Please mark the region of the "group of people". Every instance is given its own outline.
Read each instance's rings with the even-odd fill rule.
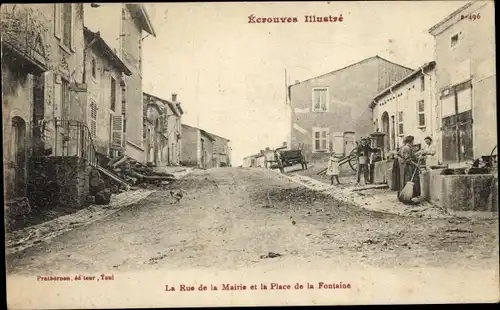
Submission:
[[[425,169],[429,169],[434,157],[436,153],[431,137],[426,137],[424,140],[426,145],[418,151],[414,150],[414,136],[408,136],[403,139],[403,145],[399,150],[393,164],[392,177],[392,184],[394,184],[394,190],[398,191],[398,198],[400,192],[408,182],[412,182],[413,186],[413,198],[421,196],[420,179],[420,172]]]
[[[414,197],[420,196],[421,192],[420,185],[420,171],[424,169],[428,169],[433,160],[432,160],[436,153],[431,136],[424,139],[425,145],[418,151],[414,150],[414,136],[408,136],[403,139],[403,146],[397,151],[397,155],[394,160],[392,176],[392,184],[394,184],[394,190],[398,191],[398,197],[400,192],[407,182],[413,182],[414,186]],[[364,137],[356,148],[357,166],[358,164],[357,175],[357,186],[360,182],[361,176],[363,174],[365,183],[368,183],[369,177],[369,158],[371,153],[380,151],[380,148],[373,148],[369,145],[370,139]],[[335,151],[332,151],[329,160],[327,171],[327,175],[330,176],[332,186],[335,180],[340,185],[339,174],[339,159],[336,155]]]
[[[369,145],[370,139],[368,138],[362,138],[361,143],[357,146],[355,151],[357,160],[357,185],[359,185],[361,179],[361,175],[365,176],[364,177],[365,184],[368,183],[369,177],[369,160],[370,154],[376,152],[380,150],[379,148],[373,148]],[[334,178],[340,185],[339,176],[339,159],[336,155],[335,151],[332,151],[329,160],[327,171],[327,175],[329,175],[331,180],[331,184],[334,185]]]

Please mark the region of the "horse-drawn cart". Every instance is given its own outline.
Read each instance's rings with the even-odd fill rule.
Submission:
[[[297,164],[301,164],[303,170],[307,169],[307,163],[303,155],[301,149],[297,150],[283,150],[274,152],[274,160],[266,160],[266,164],[271,162],[271,169],[275,168],[279,168],[281,173],[285,173],[285,167],[289,167]]]

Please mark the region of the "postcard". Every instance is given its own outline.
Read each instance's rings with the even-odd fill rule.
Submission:
[[[500,301],[495,30],[493,1],[327,1],[321,2],[219,2],[2,4],[1,9],[2,90],[5,252],[7,300],[9,309],[88,309],[97,308],[468,303]]]

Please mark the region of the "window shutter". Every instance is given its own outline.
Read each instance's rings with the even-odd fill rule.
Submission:
[[[61,15],[62,14],[61,9],[61,5],[63,4],[54,4],[54,34],[56,38],[61,39],[61,28],[62,30],[61,24],[62,20]]]
[[[97,132],[97,106],[95,103],[91,103],[90,108],[90,126],[91,136],[94,138],[96,138]]]
[[[123,116],[121,115],[116,116],[116,115],[112,117],[112,139],[111,148],[117,150],[121,150],[123,145]]]

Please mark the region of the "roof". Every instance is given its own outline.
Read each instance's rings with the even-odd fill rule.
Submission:
[[[228,139],[218,135],[211,133],[212,136],[222,139],[228,142],[232,141]]]
[[[375,59],[379,59],[387,62],[404,68],[410,70],[415,70],[410,68],[390,61],[377,55],[362,60],[344,67],[329,72],[318,76],[307,79],[295,84],[289,86],[292,87],[298,84],[314,79],[322,77],[335,73],[342,71],[356,65],[370,61]]]
[[[180,124],[183,126],[191,128],[196,130],[200,130],[201,134],[205,135],[207,137],[212,141],[215,141],[215,138],[208,132],[202,129],[192,126],[184,124]]]
[[[175,105],[171,102],[167,100],[145,92],[143,92],[143,95],[153,98],[167,104],[174,114],[178,117],[184,113],[180,107],[180,103],[176,103]]]
[[[432,69],[436,64],[435,60],[427,63],[415,70],[411,73],[398,81],[392,84],[388,87],[383,90],[376,95],[373,100],[370,104],[370,108],[374,107],[376,103],[376,100],[380,98],[382,96],[388,93],[393,89],[399,86],[404,84],[409,81],[412,80],[418,76],[422,73],[422,70],[427,70]]]
[[[127,4],[128,8],[135,13],[136,13],[140,23],[144,31],[145,31],[154,37],[156,37],[156,34],[154,30],[150,19],[145,8],[144,4]]]
[[[457,15],[461,12],[466,9],[478,1],[471,1],[466,4],[462,6],[443,19],[443,20],[438,23],[430,28],[428,31],[430,33],[432,32]]]
[[[128,76],[132,76],[132,72],[118,56],[114,51],[104,40],[101,36],[99,32],[93,32],[86,27],[84,27],[84,37],[87,41],[94,42],[92,46],[96,46],[102,53],[115,67],[117,69],[122,72]]]

